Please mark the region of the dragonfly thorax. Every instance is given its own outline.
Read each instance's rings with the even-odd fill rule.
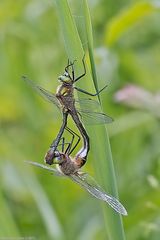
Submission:
[[[68,175],[73,174],[78,171],[79,168],[77,166],[70,156],[67,155],[69,154],[60,153],[59,151],[59,156],[58,154],[56,158],[56,162],[59,166],[59,168],[63,174]]]

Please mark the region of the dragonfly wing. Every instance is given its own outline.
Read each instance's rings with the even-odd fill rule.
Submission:
[[[120,202],[115,198],[105,193],[95,181],[91,176],[85,173],[79,173],[75,174],[69,175],[67,177],[71,179],[71,180],[79,185],[87,191],[93,196],[98,199],[102,200],[106,202],[117,212],[123,215],[127,215],[127,211],[126,210]],[[35,162],[29,161],[24,161],[28,164],[30,164],[40,168],[45,169],[53,173],[54,175],[62,177],[66,177],[66,175],[65,175],[58,170],[58,169],[47,166],[46,165]]]
[[[47,90],[46,90],[40,86],[35,84],[32,80],[29,79],[25,76],[22,77],[25,82],[27,82],[27,84],[28,84],[35,90],[46,100],[54,104],[59,108],[60,108],[60,104],[59,104],[58,100],[54,94]]]
[[[53,174],[57,176],[64,177],[65,175],[58,170],[58,169],[47,166],[48,165],[41,164],[37,162],[29,161],[25,161],[25,163],[38,167],[49,171],[53,173]]]
[[[76,105],[76,107],[77,111],[81,114],[82,118],[85,122],[85,123],[89,125],[98,124],[103,124],[110,123],[114,120],[112,118],[101,112],[101,107],[99,103],[99,102],[89,98],[87,99],[83,98],[75,101]]]
[[[96,109],[100,109],[100,105],[99,102],[89,98],[78,98],[80,99],[75,99],[75,103],[77,108],[81,109],[86,111],[89,110],[95,111]]]
[[[74,174],[69,176],[70,179],[78,184],[83,188],[88,191],[91,195],[98,199],[102,200],[106,202],[117,212],[123,215],[127,215],[127,211],[126,210],[120,202],[115,198],[105,193],[99,186],[92,177],[87,174],[82,175],[78,174]]]
[[[81,114],[82,118],[86,124],[90,125],[94,125],[103,124],[111,123],[113,122],[113,118],[112,118],[104,113],[98,112],[85,111],[80,109],[80,110],[77,111]]]

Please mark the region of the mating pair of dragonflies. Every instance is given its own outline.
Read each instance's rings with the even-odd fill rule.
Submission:
[[[93,196],[108,203],[114,210],[123,215],[127,215],[127,212],[121,203],[115,198],[111,196],[104,192],[91,176],[87,173],[81,172],[81,168],[86,162],[90,148],[90,140],[87,132],[83,124],[83,120],[92,124],[103,124],[112,122],[112,118],[101,112],[94,111],[98,107],[99,103],[89,98],[85,99],[85,98],[77,100],[74,97],[74,91],[76,90],[90,96],[97,96],[106,86],[99,91],[95,94],[90,93],[86,91],[75,86],[76,82],[85,76],[86,72],[85,62],[83,57],[82,61],[84,72],[80,76],[76,77],[74,67],[75,61],[73,62],[68,61],[68,63],[63,74],[58,77],[60,84],[57,89],[56,94],[54,94],[35,84],[25,76],[22,76],[24,80],[43,97],[48,101],[54,104],[61,110],[62,114],[62,124],[60,129],[56,138],[52,143],[50,147],[45,156],[45,162],[50,165],[55,164],[57,168],[53,168],[40,163],[34,162],[29,161],[28,163],[48,170],[59,176],[66,176],[86,190]],[[70,115],[78,129],[79,130],[80,136],[68,127],[67,124],[68,116]],[[77,147],[82,137],[82,146],[80,150],[76,153],[74,157],[70,156]],[[71,135],[71,141],[67,143],[63,133],[66,129]],[[78,109],[77,105],[81,106]],[[75,141],[75,136],[77,140]],[[93,107],[93,111],[91,111]]]

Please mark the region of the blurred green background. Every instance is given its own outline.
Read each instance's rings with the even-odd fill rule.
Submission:
[[[43,163],[44,154],[52,141],[56,136],[61,124],[61,117],[56,108],[46,102],[40,97],[21,80],[21,76],[25,74],[37,83],[54,92],[58,85],[57,78],[63,71],[67,58],[55,8],[54,1],[24,0],[11,1],[1,0],[0,5],[0,103],[0,170],[1,178],[0,201],[0,239],[7,237],[27,237],[31,239],[79,239],[106,239],[101,204],[73,183],[68,180],[61,179],[41,170],[26,165],[23,160],[30,160]],[[110,0],[90,0],[89,5],[91,13],[94,38],[96,66],[101,87],[110,82],[108,89],[102,93],[102,99],[105,107],[104,111],[115,119],[114,123],[108,126],[119,191],[120,200],[128,210],[128,217],[123,218],[126,237],[127,240],[144,239],[156,240],[160,239],[160,127],[159,119],[160,115],[160,64],[160,16],[159,11],[160,1],[136,1],[119,0],[115,2]],[[79,23],[82,16],[78,15],[79,1],[69,1],[75,21]],[[91,151],[87,165],[83,169],[94,175],[92,163],[94,157]],[[86,47],[86,40],[82,39],[84,50]]]

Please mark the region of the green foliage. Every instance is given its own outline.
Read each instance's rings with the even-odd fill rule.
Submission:
[[[153,2],[139,2],[135,4],[133,4],[130,8],[126,9],[117,16],[116,16],[107,24],[106,37],[106,42],[109,46],[114,44],[122,35],[122,34],[130,28],[135,24],[140,21],[141,21],[142,18],[154,12],[159,9],[159,5]]]
[[[1,75],[0,104],[0,170],[1,178],[0,201],[0,238],[11,237],[32,237],[36,239],[70,239],[106,239],[106,224],[111,233],[114,228],[117,239],[121,239],[116,231],[122,227],[115,224],[118,217],[108,206],[103,205],[105,222],[103,218],[99,201],[92,198],[80,188],[71,182],[51,175],[39,169],[24,165],[24,160],[30,160],[42,163],[45,153],[51,142],[56,136],[61,124],[61,117],[55,107],[45,102],[38,96],[20,79],[24,73],[35,82],[54,92],[58,86],[57,77],[62,73],[68,57],[72,60],[77,59],[76,66],[77,76],[82,70],[81,60],[83,56],[83,49],[89,49],[86,55],[87,69],[87,76],[79,83],[81,88],[94,93],[94,86],[99,89],[109,82],[110,84],[106,91],[101,94],[101,100],[104,112],[112,116],[115,122],[107,127],[110,139],[120,200],[128,211],[128,217],[123,218],[126,239],[131,239],[159,240],[159,226],[160,221],[159,212],[160,202],[159,198],[160,174],[160,152],[159,147],[160,135],[158,107],[147,108],[142,106],[138,109],[114,102],[114,94],[128,83],[140,86],[155,97],[155,103],[159,104],[157,91],[160,87],[159,71],[160,60],[159,1],[132,1],[120,0],[116,2],[112,1],[89,1],[87,6],[87,1],[70,1],[70,10],[65,0],[57,1],[55,6],[45,1],[32,0],[28,1],[19,0],[15,2],[9,0],[0,2],[0,69]],[[90,172],[105,188],[107,192],[115,193],[113,176],[110,168],[106,166],[113,163],[108,161],[111,156],[108,139],[105,129],[100,126],[87,127],[91,137],[91,152],[84,170]],[[145,103],[150,104],[147,98]],[[93,85],[92,77],[95,80]]]

